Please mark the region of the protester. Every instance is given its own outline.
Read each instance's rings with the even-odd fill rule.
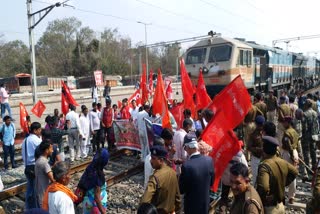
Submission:
[[[263,136],[263,158],[260,164],[258,169],[257,184],[257,190],[263,203],[264,209],[265,214],[281,213],[285,214],[285,210],[283,202],[285,199],[285,186],[288,186],[296,177],[298,173],[297,169],[286,161],[276,156],[277,150],[279,143],[277,139],[273,137],[267,136]]]
[[[56,107],[54,110],[54,116],[53,114],[54,121],[57,120],[61,119],[60,118],[59,115],[59,111]]]
[[[99,99],[99,89],[96,85],[96,84],[91,88],[91,92],[92,102],[96,102],[97,103]]]
[[[80,160],[80,143],[79,139],[82,138],[83,134],[81,130],[80,122],[79,118],[79,114],[74,111],[76,111],[76,107],[72,105],[70,105],[70,111],[67,113],[66,118],[67,123],[69,123],[68,143],[69,144],[70,156],[70,161],[73,162],[76,155],[76,160]],[[74,148],[76,148],[76,152],[75,154]]]
[[[210,109],[205,109],[202,111],[202,115],[206,123],[208,124],[214,116],[214,112]],[[203,129],[205,128],[204,126]]]
[[[111,92],[110,81],[107,80],[106,83],[105,88],[104,86],[103,96],[106,100],[109,99],[111,100],[110,93]]]
[[[190,130],[195,131],[195,124],[193,118],[191,116],[191,110],[190,109],[186,109],[183,111],[184,119],[190,119],[192,122],[192,129]]]
[[[83,159],[87,158],[89,150],[90,142],[90,121],[88,113],[88,109],[86,106],[84,109],[83,107],[82,113],[80,117],[80,127],[81,131],[83,134],[82,138],[80,138],[80,146],[81,158]]]
[[[176,151],[174,155],[174,159],[176,166],[176,171],[177,175],[180,175],[181,171],[181,165],[187,158],[187,154],[185,150],[184,149],[184,137],[191,131],[193,123],[192,123],[191,119],[187,118],[188,119],[184,119],[183,123],[183,127],[174,133],[173,138],[173,143],[175,147]]]
[[[41,156],[36,160],[35,167],[35,175],[36,173],[35,180],[35,188],[36,192],[37,200],[39,207],[42,207],[42,204],[43,196],[50,182],[52,183],[56,180],[54,180],[52,171],[50,166],[48,162],[48,158],[53,152],[53,148],[49,141],[44,141],[40,144],[39,148]]]
[[[174,169],[175,169],[174,158],[174,154],[176,153],[176,149],[174,144],[173,143],[173,133],[171,129],[165,128],[164,128],[161,133],[160,137],[164,140],[165,144],[165,148],[168,153],[168,155],[166,159],[167,164]]]
[[[37,208],[35,189],[35,185],[34,181],[35,177],[35,151],[37,146],[40,145],[41,141],[41,124],[37,122],[33,122],[31,125],[31,129],[30,134],[27,138],[26,137],[22,144],[22,157],[24,162],[25,168],[25,173],[27,180],[27,187],[25,201],[26,210],[32,209],[33,208]]]
[[[2,84],[4,83],[0,84],[0,89],[1,105],[1,118],[3,119],[5,115],[6,110],[8,111],[10,118],[12,118],[11,109],[8,99],[10,96],[7,91],[4,84]]]
[[[131,107],[129,108],[129,112],[131,116],[132,121],[135,123],[136,123],[137,118],[139,110],[139,106],[137,106],[136,101],[134,98],[132,101],[131,99]]]
[[[121,115],[121,119],[130,119],[131,117],[129,110],[128,101],[127,97],[126,99],[125,97],[122,101],[122,107],[120,111]]]
[[[115,149],[115,144],[113,127],[114,117],[114,113],[112,108],[111,107],[111,101],[110,99],[106,99],[106,106],[102,109],[101,116],[101,124],[103,128],[104,137],[106,133],[107,136],[107,138],[108,148],[109,152],[114,149]],[[104,148],[105,139],[103,138],[101,141],[102,144],[102,148]],[[98,148],[99,150],[99,145]]]
[[[112,107],[114,111],[114,118],[118,120],[119,119],[121,119],[121,115],[118,109],[118,108],[117,104],[113,104]]]
[[[16,134],[16,129],[14,123],[12,123],[11,118],[10,116],[5,116],[3,119],[4,122],[0,129],[1,139],[1,140],[3,143],[3,152],[4,156],[3,158],[4,162],[4,166],[5,170],[8,170],[8,161],[7,163],[8,156],[10,156],[10,160],[11,162],[12,168],[16,168],[14,157],[15,152],[14,141]]]
[[[84,173],[81,177],[78,186],[85,190],[86,192],[82,203],[83,207],[83,214],[100,213],[106,213],[107,205],[107,186],[105,176],[103,169],[107,165],[109,158],[109,153],[107,149],[103,148],[98,150],[89,166],[86,169]]]
[[[150,149],[151,153],[151,159],[150,161],[153,169],[155,170],[152,176],[150,176],[147,187],[143,195],[141,200],[141,204],[144,203],[150,203],[154,205],[160,213],[172,213],[174,212],[179,213],[181,208],[181,202],[178,182],[175,171],[166,165],[165,160],[167,155],[167,151],[161,146],[155,146]]]
[[[55,118],[54,124],[51,130],[51,142],[56,145],[58,145],[59,153],[59,155],[62,161],[66,160],[65,159],[64,147],[64,143],[62,138],[63,136],[68,134],[68,130],[62,130],[58,128],[59,124],[59,118]]]
[[[100,141],[99,136],[100,138],[100,128],[101,130],[100,123],[100,119],[99,114],[97,109],[97,105],[94,101],[94,103],[92,103],[92,109],[89,114],[90,126],[91,133],[92,137],[92,154],[94,154],[99,145],[98,145]]]
[[[42,141],[48,141],[52,146],[53,150],[52,154],[48,156],[49,158],[49,165],[52,166],[53,166],[58,162],[62,161],[62,159],[60,155],[58,144],[54,144],[52,141],[52,134],[51,130],[47,130],[43,129],[41,133],[42,137]],[[36,149],[36,157],[35,155],[36,161],[40,156],[41,155],[40,148],[40,144]]]
[[[44,194],[43,198],[42,209],[49,211],[50,214],[75,214],[74,206],[73,202],[77,200],[77,196],[66,186],[69,184],[71,178],[70,169],[69,165],[65,162],[59,162],[54,166],[52,170],[55,181],[54,183],[50,184]]]
[[[235,163],[230,169],[230,174],[231,174],[230,178],[231,188],[234,196],[234,200],[231,207],[230,214],[239,214],[237,213],[246,214],[248,213],[253,214],[263,214],[264,212],[263,205],[259,195],[252,185],[250,185],[250,180],[249,176],[248,167],[241,163]]]
[[[193,133],[188,133],[184,139],[184,147],[188,155],[189,159],[185,162],[183,164],[181,168],[181,174],[179,178],[179,185],[181,194],[184,194],[184,214],[205,213],[209,213],[209,190],[213,183],[214,179],[213,162],[211,157],[201,155],[198,151],[198,145],[196,135]]]
[[[137,117],[137,124],[139,135],[139,140],[141,147],[141,160],[144,161],[146,157],[150,152],[148,139],[146,126],[145,121],[145,119],[150,119],[149,116],[150,106],[148,105],[144,105],[143,107],[143,111],[138,112]]]

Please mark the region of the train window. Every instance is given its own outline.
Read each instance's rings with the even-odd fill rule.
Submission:
[[[247,65],[250,66],[252,65],[252,52],[250,51],[246,51],[247,53],[247,57],[248,55],[247,59],[248,61],[247,60]]]
[[[210,63],[215,62],[228,61],[230,59],[232,47],[228,45],[225,45],[221,46],[211,47],[208,62]]]
[[[194,49],[190,51],[187,53],[186,64],[193,64],[204,63],[204,62],[206,55],[207,48],[201,48],[197,49]]]
[[[241,50],[240,49],[238,60],[238,65],[243,65],[243,52],[245,51]]]

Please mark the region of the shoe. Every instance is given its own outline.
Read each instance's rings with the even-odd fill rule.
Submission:
[[[294,198],[290,198],[288,203],[291,204],[295,203],[294,202]]]

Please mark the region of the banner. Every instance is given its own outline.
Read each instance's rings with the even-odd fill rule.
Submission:
[[[98,71],[94,71],[94,75],[95,81],[96,86],[104,86],[103,75],[102,71],[100,70],[96,70]]]
[[[28,115],[28,113],[24,105],[22,105],[24,104],[20,102],[19,106],[20,110],[20,124],[21,130],[25,133],[29,133],[29,130],[27,122],[27,118],[26,118]]]
[[[113,123],[114,133],[116,142],[117,150],[126,149],[141,151],[141,146],[139,142],[139,140],[138,129],[134,126],[133,122],[131,122],[128,120],[115,120]]]
[[[46,107],[40,99],[31,110],[32,113],[36,116],[40,118],[41,118],[42,115],[46,108]]]
[[[240,151],[241,147],[241,146],[238,140],[233,131],[234,130],[230,130],[225,133],[225,134],[218,145],[218,147],[213,149],[212,153],[209,155],[213,158],[214,168],[214,183],[212,187],[212,189],[215,193],[217,191],[220,180],[231,159]]]

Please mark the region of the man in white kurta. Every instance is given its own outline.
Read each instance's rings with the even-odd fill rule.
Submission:
[[[138,113],[137,118],[137,124],[139,132],[139,141],[141,145],[141,149],[142,161],[145,161],[146,156],[150,153],[149,149],[149,145],[148,141],[147,132],[145,121],[144,118],[149,119],[149,115],[150,107],[149,105],[144,105],[144,110]]]
[[[83,134],[82,138],[80,140],[81,143],[80,144],[81,158],[86,158],[88,154],[90,143],[90,121],[88,113],[88,108],[84,108],[80,117],[80,129]]]

